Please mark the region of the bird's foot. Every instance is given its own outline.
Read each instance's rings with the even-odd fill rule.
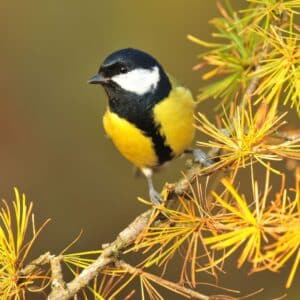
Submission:
[[[200,149],[193,149],[192,152],[194,160],[194,161],[203,165],[206,167],[207,167],[213,164],[214,163],[204,151]]]
[[[153,204],[153,205],[157,206],[161,204],[163,201],[162,197],[161,197],[160,193],[159,193],[153,188],[151,189],[149,189],[149,193],[150,199]]]
[[[148,184],[149,192],[150,199],[153,204],[153,205],[157,206],[161,204],[163,201],[162,197],[161,197],[160,193],[157,192],[154,187],[152,180],[153,169],[149,168],[141,168],[142,173],[146,176]]]

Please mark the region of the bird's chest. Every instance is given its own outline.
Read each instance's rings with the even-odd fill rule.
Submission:
[[[123,156],[135,165],[139,167],[153,167],[157,165],[157,158],[153,146],[152,139],[148,136],[146,136],[142,130],[138,128],[132,123],[112,112],[108,109],[105,114],[103,118],[103,123],[105,131],[111,139],[116,147],[120,152]]]

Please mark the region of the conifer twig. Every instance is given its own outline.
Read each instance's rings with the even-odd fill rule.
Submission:
[[[49,264],[52,257],[54,257],[49,253],[51,252],[46,252],[26,265],[23,269],[21,269],[18,275],[21,277],[29,275],[35,271],[35,270],[39,269],[44,265],[45,265]]]
[[[242,105],[246,104],[248,100],[250,100],[253,94],[257,88],[261,78],[258,76],[254,76],[250,81],[246,90],[243,98],[242,99]],[[262,67],[262,63],[261,63],[267,56],[269,51],[270,51],[271,46],[268,42],[263,49],[263,51],[259,54],[258,58],[258,62],[254,69],[257,73]],[[288,18],[288,14],[284,11],[283,10],[281,17],[277,20],[273,22],[274,27],[275,26],[279,26],[280,27]]]
[[[187,288],[180,284],[172,282],[161,277],[144,271],[129,264],[122,260],[120,260],[116,262],[116,266],[123,269],[124,270],[130,274],[140,274],[150,279],[154,282],[156,282],[160,285],[165,287],[166,288],[176,292],[189,298],[189,299],[208,300],[212,300],[221,299],[219,296],[208,296],[201,293],[195,291],[191,289]],[[222,299],[229,299],[233,300],[237,298],[235,298],[227,296],[223,298]]]

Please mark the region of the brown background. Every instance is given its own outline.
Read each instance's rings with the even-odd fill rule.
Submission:
[[[197,62],[196,56],[200,49],[185,38],[188,33],[207,39],[212,29],[207,21],[218,14],[214,1],[191,0],[187,1],[139,1],[135,0],[119,1],[64,1],[0,1],[0,104],[0,195],[8,200],[13,198],[12,186],[17,186],[33,203],[38,225],[49,216],[52,220],[34,248],[33,256],[48,250],[58,254],[83,228],[84,234],[72,251],[96,249],[104,242],[108,242],[145,207],[137,201],[137,196],[147,196],[146,180],[134,178],[131,165],[121,157],[104,135],[101,120],[106,104],[104,93],[98,87],[86,85],[87,79],[96,72],[102,59],[112,51],[129,46],[140,48],[153,54],[165,67],[172,74],[187,85],[196,94],[201,82],[199,74],[191,72],[192,66]],[[246,272],[233,271],[227,274],[228,280],[221,282],[223,286],[240,289],[246,294],[264,286],[267,292],[256,299],[267,299],[284,294],[284,283],[288,272],[275,276],[267,272],[247,278]],[[170,182],[179,176],[185,160],[178,160],[154,178],[158,188],[166,181]],[[212,102],[208,101],[198,108],[211,115]],[[295,286],[299,283],[299,275],[288,299],[296,299],[297,291]],[[235,7],[240,7],[247,2],[234,0]]]

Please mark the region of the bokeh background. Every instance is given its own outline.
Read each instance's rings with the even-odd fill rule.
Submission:
[[[192,90],[195,95],[201,84],[200,75],[192,71],[199,48],[185,39],[189,33],[209,40],[212,28],[207,21],[218,14],[215,1],[190,0],[186,1],[157,0],[147,1],[130,0],[108,1],[101,0],[79,1],[64,0],[40,1],[35,0],[15,1],[2,0],[0,4],[0,140],[0,196],[7,199],[13,199],[13,186],[17,186],[33,202],[37,225],[47,218],[52,219],[33,250],[32,257],[48,250],[56,254],[73,240],[82,229],[84,233],[72,251],[98,249],[102,243],[111,241],[123,227],[146,208],[137,200],[137,196],[147,196],[146,180],[134,178],[132,166],[122,158],[105,136],[102,128],[101,117],[105,110],[106,100],[103,91],[97,86],[87,85],[87,79],[97,71],[100,63],[112,51],[129,46],[142,49],[152,54],[164,65],[167,70]],[[222,278],[221,285],[248,293],[265,286],[265,293],[258,295],[256,299],[269,299],[286,293],[283,288],[287,273],[283,271],[282,276],[265,273],[248,277],[245,271],[233,271]],[[154,178],[158,189],[165,181],[171,182],[179,176],[185,160],[178,160]],[[198,108],[212,116],[212,105],[208,100]],[[236,9],[245,6],[246,1],[231,0]],[[297,291],[295,287],[289,291],[289,299],[297,299]],[[295,279],[294,287],[300,281]]]

